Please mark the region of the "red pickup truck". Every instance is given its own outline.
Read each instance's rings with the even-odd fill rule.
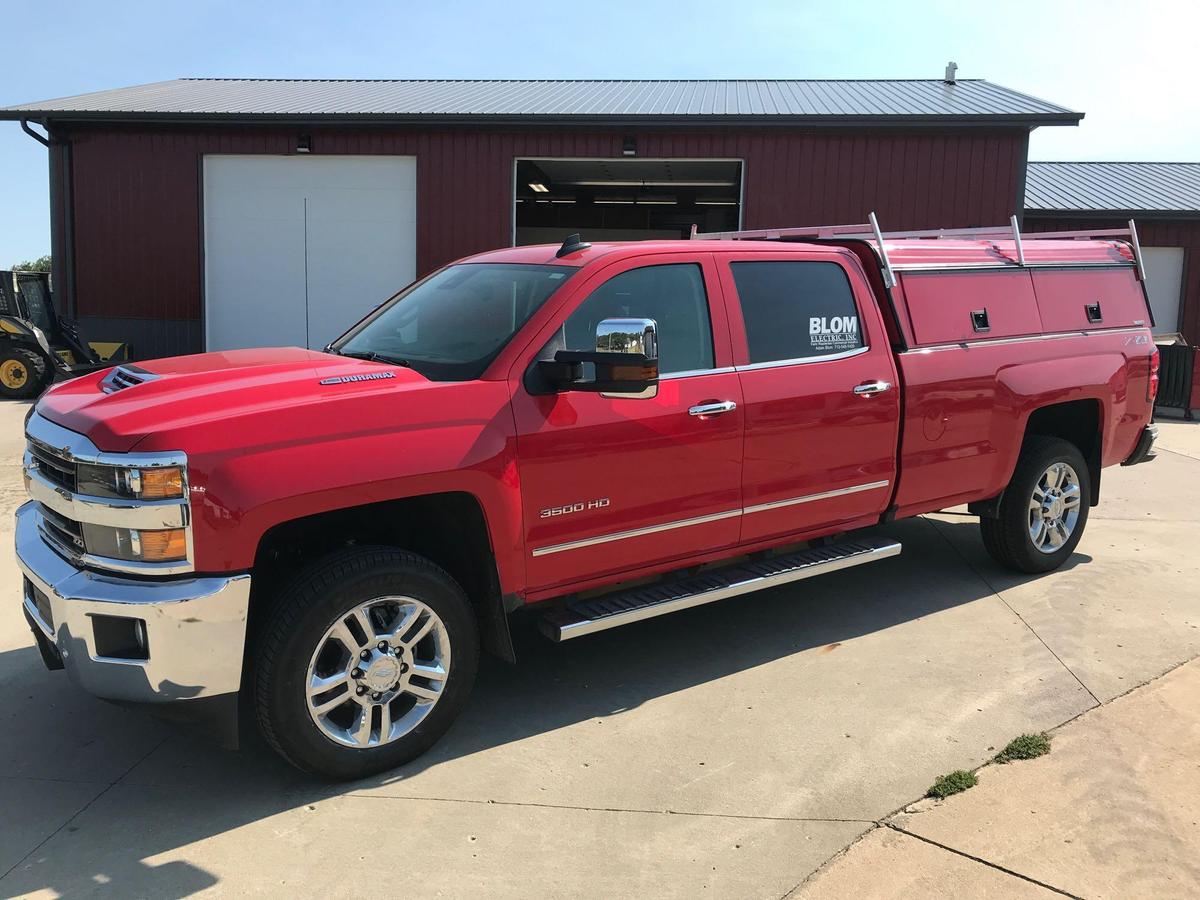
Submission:
[[[997,562],[1026,573],[1053,570],[1071,554],[1099,497],[1102,467],[1151,459],[1157,364],[1136,242],[1076,235],[1022,240],[1017,230],[883,236],[874,225],[716,235],[699,240],[522,247],[480,254],[446,266],[398,293],[321,352],[296,348],[216,352],[121,366],[60,384],[45,394],[27,419],[26,483],[31,500],[17,512],[16,549],[25,578],[23,604],[45,662],[100,698],[155,704],[228,726],[244,700],[270,743],[294,765],[335,778],[359,777],[404,763],[432,746],[466,705],[481,647],[512,661],[511,616],[530,611],[557,641],[887,557],[901,549],[870,526],[965,503],[980,519],[984,544]]]

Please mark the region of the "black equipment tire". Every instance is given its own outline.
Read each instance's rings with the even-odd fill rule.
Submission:
[[[10,399],[28,399],[38,396],[45,389],[52,377],[52,371],[47,360],[40,354],[23,347],[9,347],[0,350],[0,397]]]

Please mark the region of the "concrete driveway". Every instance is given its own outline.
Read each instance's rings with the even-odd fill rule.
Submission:
[[[946,513],[882,528],[905,545],[900,558],[558,645],[530,640],[517,668],[486,660],[468,713],[429,756],[390,776],[333,788],[300,776],[256,744],[230,753],[146,716],[88,698],[42,666],[19,610],[19,580],[11,551],[11,512],[22,500],[19,466],[23,404],[0,405],[0,587],[0,690],[0,895],[167,897],[204,892],[350,896],[386,891],[402,896],[521,896],[781,897],[879,820],[920,796],[938,773],[979,765],[1017,733],[1052,728],[1200,653],[1200,490],[1200,426],[1167,423],[1161,457],[1149,466],[1105,471],[1104,497],[1070,566],[1047,577],[1017,577],[999,569],[984,555],[974,518]]]
[[[987,765],[977,773],[978,786],[944,800],[924,799],[885,820],[788,896],[797,900],[890,900],[897,897],[948,900],[971,898],[1138,898],[1193,900],[1200,895],[1200,793],[1195,788],[1200,746],[1200,660],[1194,660],[1050,732],[1052,751],[1039,758]]]

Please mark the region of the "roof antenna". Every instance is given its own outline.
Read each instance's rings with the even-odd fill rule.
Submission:
[[[952,85],[956,84],[956,73],[958,66],[956,62],[950,60],[945,69],[944,78],[944,82],[949,85]]]
[[[581,251],[590,248],[592,244],[581,241],[581,233],[575,233],[566,237],[562,245],[556,253],[556,258],[560,258],[574,252]]]

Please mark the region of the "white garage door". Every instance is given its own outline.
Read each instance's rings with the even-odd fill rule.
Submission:
[[[376,305],[415,278],[415,161],[414,157],[210,155],[204,158],[205,308],[207,350],[219,350],[263,346],[323,347]]]
[[[1179,321],[1184,253],[1182,248],[1144,248],[1142,249],[1146,270],[1146,285],[1156,325],[1153,330],[1155,334],[1167,334],[1179,331]]]

